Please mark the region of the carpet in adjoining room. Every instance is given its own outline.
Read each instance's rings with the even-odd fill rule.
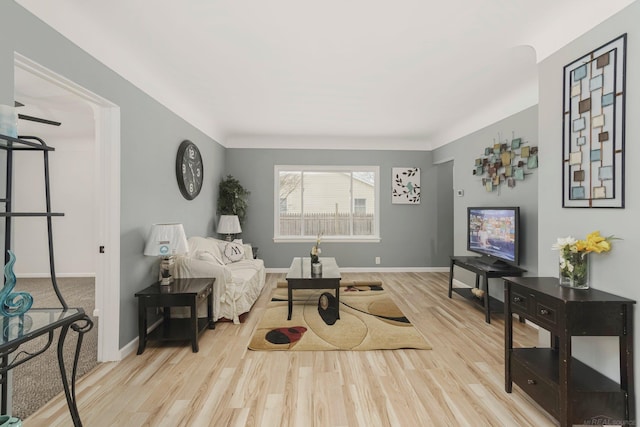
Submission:
[[[30,415],[58,394],[63,393],[63,389],[57,357],[57,344],[60,331],[56,330],[51,346],[44,353],[17,367],[12,370],[13,380],[13,409],[12,414],[23,419]],[[94,323],[93,328],[84,335],[78,366],[77,379],[97,366],[98,319],[93,316],[95,304],[95,280],[91,277],[84,278],[58,278],[57,281],[61,292],[69,307],[81,307]],[[18,278],[15,290],[29,292],[34,298],[33,308],[42,308],[61,307],[60,303],[55,295],[50,278]],[[69,330],[65,342],[64,351],[68,373],[72,368],[72,363],[78,334]],[[18,351],[36,351],[42,348],[47,342],[47,335],[37,338],[24,344]]]
[[[419,349],[432,349],[426,340],[408,320],[379,283],[365,284],[360,283],[356,286],[344,286],[340,288],[339,319],[336,318],[334,292],[330,290],[294,290],[292,319],[287,321],[288,307],[286,287],[279,287],[275,289],[262,318],[258,324],[249,345],[249,349],[256,350],[369,350],[410,348]]]

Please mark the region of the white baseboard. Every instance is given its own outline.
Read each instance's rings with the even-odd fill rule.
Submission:
[[[119,360],[123,360],[126,357],[132,353],[137,351],[139,341],[139,337],[136,337],[122,348],[119,350],[120,356]],[[153,324],[147,328],[147,333],[148,333],[157,327],[164,319],[160,318]]]
[[[56,278],[80,278],[91,277],[95,278],[95,272],[89,273],[60,273],[56,272]],[[16,278],[50,278],[52,274],[48,273],[16,273]]]
[[[450,268],[448,267],[389,267],[383,268],[361,267],[339,267],[340,272],[349,273],[366,273],[377,272],[381,273],[386,272],[449,272]],[[266,268],[266,273],[287,273],[290,268]]]
[[[463,282],[459,281],[459,280],[454,278],[452,281],[452,285],[455,287],[466,287],[471,288],[472,286]]]

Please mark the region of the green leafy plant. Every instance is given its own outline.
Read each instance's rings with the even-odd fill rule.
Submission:
[[[250,192],[243,187],[238,180],[231,175],[229,175],[221,181],[219,185],[219,192],[217,206],[217,213],[220,215],[237,215],[241,224],[243,224],[247,214],[248,202],[248,197]]]

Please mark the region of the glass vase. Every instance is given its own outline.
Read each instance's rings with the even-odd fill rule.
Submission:
[[[578,252],[560,256],[559,265],[559,281],[560,285],[578,289],[589,289],[589,254]]]
[[[314,263],[313,262],[311,266],[312,268],[311,273],[312,277],[321,277],[322,275],[322,263],[318,262]]]

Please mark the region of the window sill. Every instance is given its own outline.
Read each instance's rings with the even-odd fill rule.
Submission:
[[[341,243],[378,243],[382,240],[379,236],[369,236],[347,237],[332,237],[322,236],[322,243],[334,243],[332,242]],[[309,237],[293,236],[291,237],[274,237],[273,240],[274,243],[294,243],[311,242],[316,243],[316,237]]]

